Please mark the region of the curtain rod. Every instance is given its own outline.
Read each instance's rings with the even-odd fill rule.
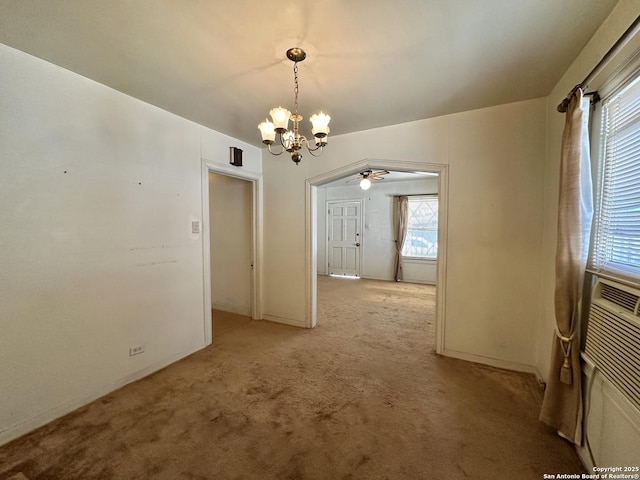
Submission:
[[[631,39],[634,36],[640,25],[640,15],[634,21],[610,49],[609,49],[598,63],[585,78],[582,82],[576,85],[557,107],[557,111],[562,113],[566,112],[570,101],[575,94],[578,88],[588,88],[588,84],[606,65]],[[596,103],[600,98],[597,91],[584,93],[588,96],[592,96],[592,103]]]

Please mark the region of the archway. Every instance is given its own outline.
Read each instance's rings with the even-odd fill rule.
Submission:
[[[307,207],[305,224],[306,230],[306,323],[309,328],[315,327],[317,322],[317,224],[318,220],[317,201],[317,187],[338,179],[348,176],[367,169],[382,169],[403,172],[432,172],[438,174],[439,182],[439,203],[438,214],[439,218],[436,287],[435,352],[441,355],[444,349],[445,317],[447,230],[448,196],[448,166],[440,164],[412,162],[380,159],[366,159],[313,177],[306,180],[306,203]]]

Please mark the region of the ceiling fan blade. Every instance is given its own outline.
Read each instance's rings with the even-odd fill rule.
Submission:
[[[383,179],[385,175],[389,174],[389,171],[385,170],[379,170],[381,171],[374,172],[370,174],[369,174],[368,178],[373,179],[381,180]]]

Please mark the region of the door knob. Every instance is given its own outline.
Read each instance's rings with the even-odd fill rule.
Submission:
[[[360,246],[360,243],[358,243],[354,244],[358,247]]]

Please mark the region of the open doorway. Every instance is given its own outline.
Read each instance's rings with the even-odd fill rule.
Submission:
[[[212,344],[212,309],[223,311],[253,319],[262,319],[261,301],[262,287],[262,175],[224,165],[202,161],[203,237],[204,335],[206,345]]]
[[[362,275],[365,279],[382,281],[376,288],[388,296],[400,285],[391,283],[384,286],[384,282],[392,281],[390,264],[394,261],[388,251],[395,240],[391,225],[390,205],[395,195],[417,194],[438,195],[438,205],[437,252],[432,260],[406,261],[405,286],[399,290],[401,295],[408,292],[410,284],[415,284],[416,291],[411,293],[429,301],[435,311],[432,320],[435,332],[433,342],[436,353],[441,353],[444,343],[444,302],[446,270],[447,180],[447,166],[443,165],[393,161],[365,160],[310,179],[307,183],[308,202],[307,243],[309,257],[308,282],[309,290],[308,313],[309,327],[317,324],[319,279],[317,274],[327,274],[331,271],[330,263],[332,255],[327,248],[329,240],[329,209],[322,207],[332,201],[363,200],[363,216],[361,242],[360,260]],[[358,189],[344,185],[343,192],[337,181],[367,169],[382,169],[394,172],[423,172],[424,178],[431,177],[429,182],[415,183],[413,190],[407,188],[403,191],[386,188],[386,192],[377,191],[377,201],[368,202],[370,193],[358,194]],[[333,288],[321,277],[323,291]],[[324,186],[333,182],[334,188],[330,194]],[[363,264],[363,255],[368,256]],[[372,190],[383,183],[379,182]]]
[[[211,309],[247,316],[252,316],[252,286],[251,282],[252,256],[252,186],[250,181],[216,173],[209,171],[209,223],[210,245],[211,287]]]

